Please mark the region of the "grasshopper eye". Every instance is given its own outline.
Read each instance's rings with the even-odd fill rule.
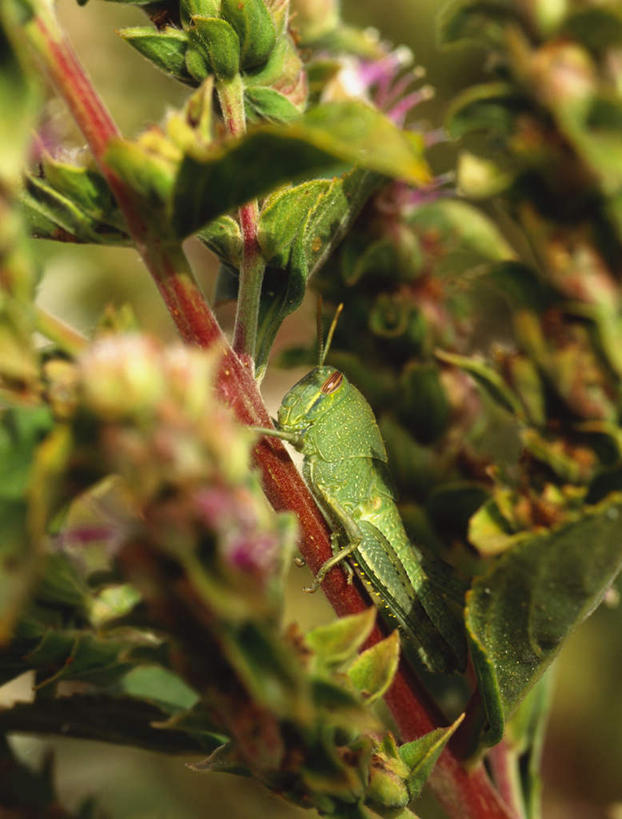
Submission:
[[[339,372],[334,372],[324,383],[321,388],[321,393],[325,395],[331,394],[333,392],[339,387],[343,380],[343,375]]]

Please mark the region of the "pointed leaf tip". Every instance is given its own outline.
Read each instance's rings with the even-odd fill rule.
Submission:
[[[398,668],[400,651],[399,633],[396,629],[390,636],[363,652],[348,669],[348,676],[353,685],[362,693],[368,703],[374,702],[385,694],[392,682]]]
[[[314,652],[320,661],[327,665],[338,665],[352,659],[356,655],[371,633],[375,624],[376,610],[373,606],[360,613],[343,617],[327,625],[316,628],[307,634],[305,638],[306,643]]]
[[[464,719],[465,715],[463,712],[450,726],[434,730],[415,740],[400,747],[399,752],[401,759],[410,767],[410,774],[408,780],[408,785],[411,798],[416,798],[420,795],[423,788],[447,743]]]

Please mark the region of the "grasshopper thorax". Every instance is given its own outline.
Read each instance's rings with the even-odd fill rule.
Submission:
[[[345,395],[348,382],[341,372],[332,367],[326,366],[321,366],[313,369],[291,388],[284,398],[279,409],[277,418],[279,427],[282,431],[302,434],[334,407]]]

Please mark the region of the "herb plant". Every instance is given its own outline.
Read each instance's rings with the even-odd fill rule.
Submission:
[[[449,107],[443,129],[422,126],[413,109],[430,94],[403,50],[343,21],[336,0],[121,0],[146,11],[146,23],[119,31],[126,43],[188,90],[183,104],[133,139],[121,136],[76,56],[49,0],[0,0],[0,684],[30,671],[34,684],[31,700],[0,711],[0,803],[10,816],[69,816],[55,795],[49,772],[28,769],[7,738],[15,733],[58,734],[192,756],[195,770],[246,774],[293,804],[335,817],[412,817],[425,783],[447,815],[459,819],[534,819],[540,815],[540,760],[555,656],[566,638],[607,595],[622,563],[622,302],[622,9],[618,0],[460,0],[438,11],[440,39],[448,47],[469,40],[487,51],[487,81],[465,88]],[[89,339],[35,303],[38,273],[31,249],[35,239],[133,247],[141,255],[181,338],[173,345],[144,332],[129,311],[106,309]],[[318,304],[318,336],[281,354],[279,364],[315,367],[331,325],[326,363],[291,390],[275,428],[259,392],[280,327],[307,295]],[[338,615],[334,621],[306,632],[283,618],[284,583],[298,550]],[[72,156],[42,116],[46,82],[63,99],[89,150]],[[181,243],[195,236],[219,258],[214,298],[203,295]],[[456,173],[432,173],[431,146],[448,139],[457,145]],[[231,342],[215,320],[214,302],[236,300]],[[306,485],[277,435],[304,449]],[[72,815],[99,815],[90,801]]]

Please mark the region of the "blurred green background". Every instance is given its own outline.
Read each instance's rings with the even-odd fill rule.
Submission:
[[[544,819],[622,819],[622,702],[618,681],[622,668],[621,608],[602,607],[572,637],[557,663],[555,699],[545,754]],[[65,805],[72,807],[88,794],[94,795],[105,814],[115,819],[211,817],[225,815],[230,819],[251,819],[265,815],[285,819],[305,815],[248,781],[221,774],[198,775],[187,768],[184,761],[133,750],[71,740],[43,741],[19,736],[14,741],[22,757],[34,765],[51,743],[55,750],[58,788]],[[182,101],[187,90],[160,74],[116,36],[114,29],[144,23],[144,17],[137,9],[95,1],[80,9],[73,0],[58,0],[59,11],[78,52],[123,132],[132,136]],[[143,327],[165,338],[174,338],[174,329],[147,274],[134,252],[123,249],[79,247],[38,241],[33,248],[43,273],[38,301],[88,333],[106,304],[131,303]],[[442,121],[443,110],[454,93],[480,74],[485,57],[483,53],[439,52],[435,44],[436,0],[346,0],[343,14],[349,22],[377,27],[389,41],[409,44],[437,92],[436,98],[419,109],[418,115],[436,128]],[[308,580],[304,570],[291,569],[287,619],[297,619],[304,628],[327,621],[332,615],[321,595],[307,596],[300,591]],[[214,261],[197,243],[188,242],[188,250],[203,287],[210,293],[215,273]],[[297,371],[269,372],[264,389],[273,410],[287,387],[301,375]],[[60,103],[50,99],[47,112],[57,130],[78,148],[81,144]],[[306,339],[311,320],[295,316],[284,325],[279,346]],[[0,692],[5,702],[24,695],[30,681],[22,679]],[[424,819],[442,815],[426,800],[418,809]],[[233,318],[226,307],[218,315],[226,329]],[[435,163],[446,164],[449,152],[438,151]]]

